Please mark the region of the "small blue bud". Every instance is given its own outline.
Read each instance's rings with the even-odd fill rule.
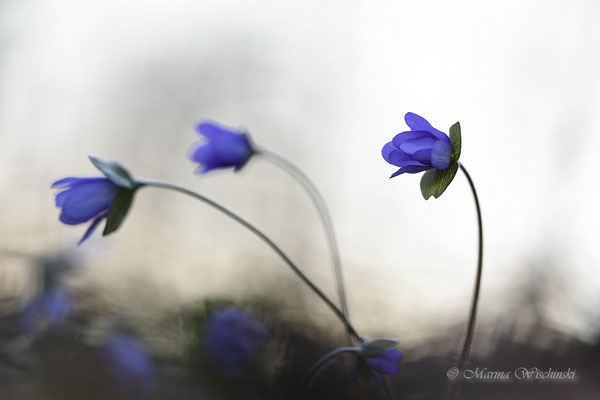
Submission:
[[[236,171],[242,168],[255,152],[248,137],[244,132],[210,121],[203,121],[196,126],[196,130],[205,140],[199,143],[188,156],[194,162],[200,164],[197,172],[203,174],[214,169],[227,168],[233,167]]]

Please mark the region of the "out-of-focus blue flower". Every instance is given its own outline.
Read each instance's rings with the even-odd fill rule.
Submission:
[[[124,386],[138,389],[152,380],[154,375],[154,366],[144,347],[136,340],[126,335],[116,333],[109,336],[101,346],[101,353],[111,374]]]
[[[51,288],[46,290],[41,294],[32,300],[23,312],[21,321],[23,332],[29,335],[34,335],[41,330],[48,328],[57,323],[67,318],[71,313],[73,306],[73,300],[71,294],[64,290],[57,288]]]
[[[117,192],[118,188],[111,180],[103,177],[67,177],[54,182],[51,187],[62,190],[56,195],[55,202],[57,207],[61,208],[59,219],[62,222],[69,225],[77,225],[92,220],[92,222],[86,231],[79,243],[83,242],[90,236],[101,221],[107,217],[109,208]]]
[[[403,355],[399,350],[395,348],[391,348],[386,351],[382,354],[376,357],[366,357],[366,362],[368,367],[371,371],[375,371],[383,374],[390,375],[396,374],[399,370],[398,361],[402,359]]]
[[[213,312],[207,319],[205,334],[205,341],[207,356],[220,375],[232,377],[240,376],[251,364],[257,354],[265,348],[269,338],[268,332],[264,326],[256,320],[248,313],[242,310],[231,308]]]
[[[202,121],[196,127],[197,131],[205,140],[198,144],[189,155],[190,159],[200,165],[196,172],[203,174],[214,169],[233,167],[236,171],[242,168],[255,152],[247,135],[239,130],[215,123],[211,121]]]
[[[448,168],[452,159],[453,146],[448,136],[444,133],[432,127],[427,120],[416,114],[410,112],[405,115],[405,121],[412,130],[403,132],[395,136],[392,141],[385,144],[382,150],[382,156],[387,162],[401,168],[390,176],[393,177],[405,173],[418,173],[433,168],[439,170],[443,170]]]

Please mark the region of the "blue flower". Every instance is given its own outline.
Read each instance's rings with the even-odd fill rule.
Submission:
[[[241,375],[252,363],[258,353],[265,348],[270,336],[265,327],[257,321],[248,313],[242,310],[231,308],[213,312],[208,318],[205,330],[205,342],[208,360],[215,366],[218,373],[225,376],[236,377]]]
[[[54,182],[51,187],[62,190],[56,195],[55,202],[57,207],[61,208],[59,219],[62,222],[69,225],[77,225],[92,220],[92,222],[86,231],[79,243],[85,241],[93,232],[97,226],[103,219],[107,217],[109,208],[119,188],[112,181],[107,178],[101,177],[67,177]]]
[[[242,168],[255,152],[248,137],[244,132],[210,121],[203,121],[196,126],[197,132],[206,139],[197,145],[193,150],[189,156],[192,161],[200,164],[197,172],[202,174],[210,171],[214,169],[233,167],[235,171]]]
[[[67,318],[71,313],[73,306],[73,300],[70,293],[58,288],[51,288],[46,290],[41,294],[32,300],[25,309],[22,315],[21,325],[25,334],[34,335],[41,330],[48,328]]]
[[[399,350],[395,348],[391,348],[386,351],[380,355],[376,357],[366,357],[367,366],[369,370],[381,373],[387,375],[391,375],[395,374],[399,371],[399,367],[397,362],[402,359],[403,355]]]
[[[382,150],[382,156],[387,162],[401,168],[390,176],[392,177],[405,173],[418,173],[429,169],[444,170],[448,168],[453,160],[453,146],[449,137],[444,133],[434,128],[423,118],[418,115],[409,112],[405,116],[405,121],[412,130],[403,132],[395,136],[392,141],[386,143]]]
[[[115,333],[108,337],[103,343],[100,348],[103,359],[106,363],[112,375],[125,387],[139,387],[144,385],[151,381],[154,375],[154,365],[143,346],[136,340],[123,334]]]

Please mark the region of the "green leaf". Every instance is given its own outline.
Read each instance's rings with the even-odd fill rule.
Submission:
[[[361,352],[364,356],[369,357],[374,357],[378,356],[382,354],[389,349],[396,346],[398,343],[398,341],[394,339],[378,338],[380,339],[375,339],[370,341],[366,343],[361,346]]]
[[[115,195],[108,212],[105,228],[102,235],[105,236],[117,230],[124,220],[132,203],[134,191],[129,189],[119,188]]]
[[[452,161],[447,169],[443,170],[431,169],[426,172],[422,177],[420,185],[422,194],[425,199],[429,199],[432,195],[436,198],[440,197],[452,181],[458,169],[458,164],[456,161]]]
[[[93,156],[89,156],[89,158],[94,165],[110,180],[117,186],[123,188],[132,190],[136,188],[137,184],[135,180],[131,176],[127,170],[118,163],[114,161],[101,159]]]
[[[461,129],[460,124],[461,123],[457,122],[451,126],[449,135],[453,147],[453,151],[451,157],[451,161],[456,161],[460,158],[461,152]]]

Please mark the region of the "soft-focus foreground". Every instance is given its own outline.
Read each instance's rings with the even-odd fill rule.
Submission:
[[[38,289],[29,295],[4,297],[2,304],[0,370],[0,398],[13,400],[45,398],[70,399],[267,399],[311,398],[318,399],[353,398],[356,394],[356,366],[354,357],[340,357],[323,369],[304,391],[300,392],[303,380],[314,361],[344,341],[343,335],[286,317],[285,309],[269,300],[269,293],[251,298],[211,298],[174,309],[156,310],[159,296],[142,282],[132,290],[138,295],[137,306],[125,306],[107,297],[97,288],[76,284],[76,277],[88,267],[75,252],[40,256],[4,251],[1,259],[19,258],[35,277]],[[480,377],[468,380],[462,391],[466,399],[533,399],[594,399],[599,390],[600,330],[586,343],[548,328],[543,305],[559,283],[545,273],[527,280],[514,295],[513,312],[482,324],[477,342],[478,353],[467,366]],[[419,346],[400,346],[406,357],[390,384],[396,399],[443,399],[456,359],[456,345],[462,333],[461,327],[438,332]],[[519,368],[575,373],[573,377],[558,379],[527,377],[519,372]],[[362,388],[362,399],[382,399],[381,384],[375,380]],[[302,304],[303,300],[290,291],[291,300]],[[503,377],[497,371],[511,374]]]

